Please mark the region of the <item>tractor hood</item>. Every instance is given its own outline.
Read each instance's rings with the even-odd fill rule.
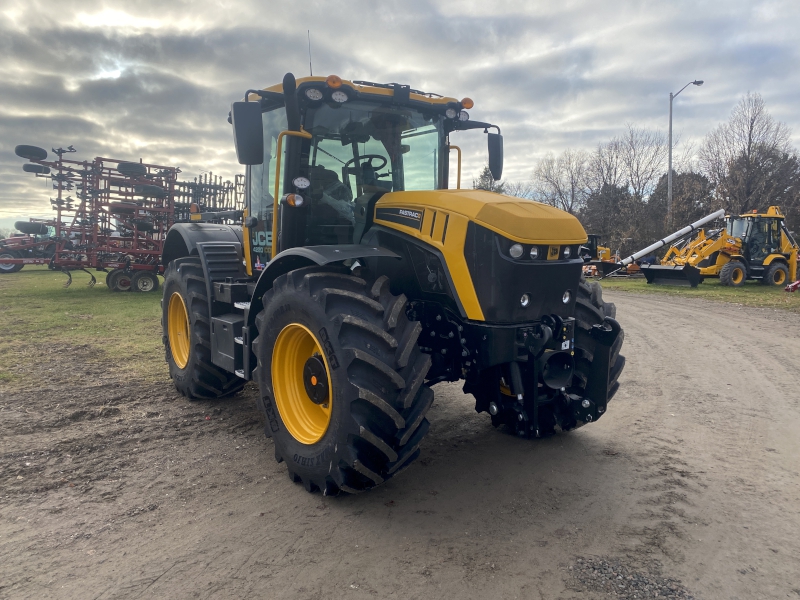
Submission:
[[[569,245],[586,243],[587,235],[577,218],[567,212],[536,202],[481,190],[463,190],[410,191],[396,192],[384,194],[376,204],[377,213],[387,216],[397,212],[398,218],[397,223],[413,227],[417,218],[421,229],[425,211],[433,211],[462,216],[505,237],[523,243],[536,243]],[[409,211],[408,215],[404,215],[403,210]],[[400,222],[405,217],[406,223]]]

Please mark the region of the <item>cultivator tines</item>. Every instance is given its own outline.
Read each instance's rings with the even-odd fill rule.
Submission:
[[[49,199],[56,216],[46,234],[36,234],[20,252],[0,246],[0,273],[21,269],[24,264],[46,264],[68,275],[67,288],[72,282],[71,271],[80,270],[90,274],[90,287],[96,284],[96,278],[86,269],[107,272],[106,283],[112,291],[155,291],[158,287],[157,274],[163,270],[160,259],[168,228],[176,222],[189,222],[192,204],[201,212],[221,212],[242,210],[244,202],[244,175],[237,175],[233,183],[207,172],[193,181],[177,181],[180,168],[98,157],[90,161],[71,160],[64,157],[77,152],[73,145],[51,149],[58,159],[48,162],[46,151],[38,146],[16,146],[16,154],[31,161],[22,168],[38,177],[49,178],[57,195]]]

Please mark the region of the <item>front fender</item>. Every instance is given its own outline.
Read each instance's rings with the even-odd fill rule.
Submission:
[[[256,315],[263,309],[262,299],[264,294],[270,289],[277,278],[291,271],[308,266],[332,264],[347,260],[377,257],[400,258],[400,256],[388,249],[364,244],[350,244],[346,245],[313,246],[290,248],[276,255],[262,272],[258,280],[252,296],[247,325],[254,325]]]

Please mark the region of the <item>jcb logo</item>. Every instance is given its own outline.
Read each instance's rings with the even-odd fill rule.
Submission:
[[[560,247],[557,245],[551,245],[550,247],[549,245],[548,256],[548,260],[552,260],[557,259],[559,255]]]

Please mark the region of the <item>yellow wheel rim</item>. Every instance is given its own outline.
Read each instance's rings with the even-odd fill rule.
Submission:
[[[744,270],[738,267],[734,268],[731,279],[734,284],[738,284],[742,282],[744,278]]]
[[[776,269],[773,276],[773,281],[774,285],[781,285],[785,282],[786,278],[786,273],[781,269]]]
[[[180,369],[184,369],[188,363],[190,350],[190,329],[188,313],[184,300],[179,292],[174,292],[170,298],[168,306],[168,339],[172,356],[176,364]]]
[[[282,420],[290,434],[300,443],[308,445],[318,442],[325,434],[330,424],[332,409],[332,388],[329,365],[319,342],[309,329],[300,324],[292,323],[283,328],[276,340],[272,356],[272,380],[276,404]],[[321,404],[315,403],[307,393],[304,370],[306,364],[312,357],[316,357],[322,361],[327,379],[327,400]],[[313,384],[318,384],[314,379]]]

